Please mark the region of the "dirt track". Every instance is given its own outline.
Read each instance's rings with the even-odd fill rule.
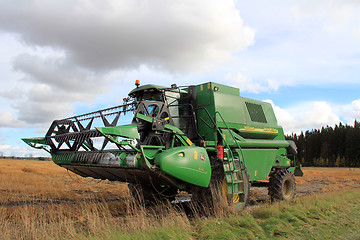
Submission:
[[[296,177],[296,197],[302,196],[325,192],[338,191],[338,190],[347,189],[360,188],[360,168],[303,168],[304,176],[302,177]],[[257,202],[266,202],[270,201],[270,200],[267,194],[267,188],[251,188],[251,201],[253,204]]]

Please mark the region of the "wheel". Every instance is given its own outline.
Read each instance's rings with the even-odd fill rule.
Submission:
[[[139,183],[129,183],[128,185],[129,193],[134,202],[139,205],[147,205],[169,201],[170,202],[174,200],[177,194],[177,189],[169,188],[164,187],[164,188],[155,189]]]
[[[192,201],[198,206],[209,209],[214,209],[222,203],[220,202],[225,202],[228,206],[233,207],[237,210],[244,208],[247,204],[249,200],[250,194],[250,187],[249,176],[246,170],[243,171],[244,180],[240,172],[239,179],[243,180],[245,185],[240,184],[240,190],[244,193],[229,197],[227,193],[227,183],[223,169],[222,163],[217,163],[212,166],[212,174],[209,186],[208,188],[195,187],[192,192]],[[237,205],[239,203],[243,203],[245,204]],[[243,185],[245,190],[243,191]]]
[[[225,177],[224,175],[223,179],[221,186],[221,189],[222,197],[225,201],[225,198],[230,206],[234,206],[235,209],[238,210],[242,209],[248,204],[250,196],[250,187],[249,176],[247,173],[246,168],[243,172],[243,178],[241,177],[241,173],[239,173],[239,179],[244,180],[244,185],[240,184],[240,191],[244,192],[233,196],[229,196],[227,190],[227,182]],[[236,205],[240,203],[244,203],[240,205]]]
[[[284,200],[286,201],[291,199],[295,196],[296,188],[296,184],[295,179],[293,174],[287,170],[277,170],[270,175],[270,178],[268,190],[268,194],[270,197],[272,202],[273,201],[280,200]]]

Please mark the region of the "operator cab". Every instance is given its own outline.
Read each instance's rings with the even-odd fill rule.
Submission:
[[[158,127],[155,123],[169,124],[178,128],[194,142],[198,137],[195,121],[195,115],[194,107],[190,99],[187,89],[182,89],[172,86],[172,88],[168,88],[156,85],[148,85],[138,86],[129,93],[129,96],[135,99],[137,103],[133,124],[137,124],[140,135],[140,143],[148,145],[160,145],[167,141],[166,136],[159,136],[156,131]],[[135,116],[139,113],[149,117],[154,118],[153,124],[146,123],[140,120]],[[149,141],[149,134],[151,138]]]

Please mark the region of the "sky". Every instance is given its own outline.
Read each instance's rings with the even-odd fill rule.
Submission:
[[[310,130],[341,123],[353,125],[355,119],[360,120],[360,14],[360,0],[296,0],[292,1],[198,0],[80,0],[76,1],[64,0],[22,0],[12,1],[0,0],[0,154],[8,156],[46,156],[46,152],[29,148],[19,138],[43,136],[53,120],[121,104],[123,99],[134,87],[135,80],[139,79],[142,84],[154,84],[166,86],[199,84],[211,81],[240,88],[240,96],[266,101],[272,104],[279,123],[287,134]]]

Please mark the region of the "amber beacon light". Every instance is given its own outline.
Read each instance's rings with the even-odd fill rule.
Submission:
[[[135,83],[136,87],[139,87],[140,85],[140,80],[136,80]]]

